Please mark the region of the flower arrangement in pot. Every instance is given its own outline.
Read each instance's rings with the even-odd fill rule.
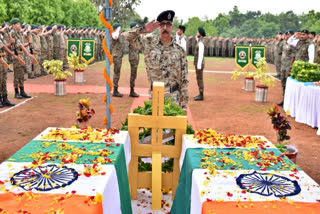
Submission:
[[[244,87],[242,89],[249,92],[254,91],[255,82],[254,79],[254,71],[248,70],[244,71],[238,70],[234,70],[231,78],[234,80],[238,79],[240,76],[244,76],[245,78]]]
[[[75,75],[75,82],[77,83],[81,83],[85,81],[84,78],[84,67],[85,69],[88,65],[85,63],[80,63],[79,61],[79,57],[76,52],[73,52],[70,57],[69,55],[67,58],[69,66],[74,69]]]
[[[60,60],[45,60],[42,65],[47,70],[49,74],[53,74],[54,78],[55,86],[55,95],[60,96],[66,95],[65,84],[66,86],[66,80],[68,76],[72,76],[72,74],[70,71],[66,70],[64,71],[62,65],[63,67],[63,62]]]
[[[286,140],[290,140],[290,136],[287,134],[288,130],[291,130],[291,127],[287,117],[289,114],[288,110],[286,113],[286,116],[282,116],[280,112],[279,111],[279,106],[277,105],[273,105],[273,107],[268,109],[267,113],[269,116],[273,125],[273,129],[276,131],[277,135],[277,142],[276,147],[282,152],[291,160],[294,162],[296,161],[296,157],[298,153],[298,149],[291,145],[287,145],[291,142],[290,141],[284,142]]]

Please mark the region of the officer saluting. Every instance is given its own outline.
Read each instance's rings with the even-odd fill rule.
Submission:
[[[147,73],[151,84],[155,81],[160,81],[164,82],[165,88],[165,99],[171,97],[176,104],[179,105],[186,111],[188,102],[188,80],[187,61],[184,53],[184,49],[174,41],[171,36],[173,29],[173,24],[172,24],[175,12],[170,9],[159,14],[156,21],[154,20],[141,27],[135,27],[131,30],[123,34],[131,44],[141,50],[144,54]],[[158,27],[159,36],[150,34],[144,35],[152,32]]]

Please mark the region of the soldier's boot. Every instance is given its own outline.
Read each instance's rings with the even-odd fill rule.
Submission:
[[[22,99],[24,98],[20,95],[19,90],[18,88],[15,88],[15,98],[18,99]]]
[[[283,100],[281,103],[277,104],[278,106],[283,107]]]
[[[124,95],[118,92],[118,88],[116,87],[114,87],[113,94],[114,97],[121,97]]]
[[[28,73],[28,79],[34,79],[35,77],[32,73]]]
[[[8,95],[6,94],[2,96],[2,102],[3,106],[15,106],[15,104],[10,102],[8,99]]]
[[[0,108],[3,108],[4,106],[2,103],[2,97],[0,95]]]
[[[47,76],[49,74],[44,70],[41,71],[41,76]]]
[[[203,92],[200,92],[200,94],[198,96],[194,97],[195,102],[196,101],[200,101],[204,100]]]
[[[22,97],[23,98],[30,98],[33,97],[25,93],[24,88],[25,87],[20,87],[20,94]]]
[[[134,91],[134,87],[131,87],[130,94],[129,96],[132,97],[139,97],[139,94],[135,93]]]

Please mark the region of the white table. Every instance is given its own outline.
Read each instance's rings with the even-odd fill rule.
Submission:
[[[317,135],[320,135],[320,86],[317,86],[312,83],[299,82],[299,81],[293,79],[290,76],[287,80],[284,101],[284,109],[285,111],[289,110],[290,116],[295,117],[296,121],[302,123],[306,124],[314,128],[318,127]]]

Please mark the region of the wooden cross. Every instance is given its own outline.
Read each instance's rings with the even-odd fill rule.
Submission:
[[[179,166],[179,160],[181,152],[182,140],[182,135],[186,133],[187,123],[187,116],[163,116],[164,94],[164,82],[154,82],[153,85],[152,110],[152,115],[142,115],[129,113],[128,118],[128,129],[131,141],[131,161],[129,167],[129,179],[131,196],[132,200],[137,198],[137,189],[143,187],[152,187],[152,210],[161,210],[161,188],[172,188],[172,198],[174,198],[175,193],[178,183],[180,173]],[[138,157],[152,157],[152,172],[138,172]],[[151,144],[139,144],[139,129],[140,127],[151,128],[152,131],[151,136],[152,137]],[[175,129],[175,145],[163,145],[163,129]],[[174,158],[173,173],[162,173],[162,157]]]

